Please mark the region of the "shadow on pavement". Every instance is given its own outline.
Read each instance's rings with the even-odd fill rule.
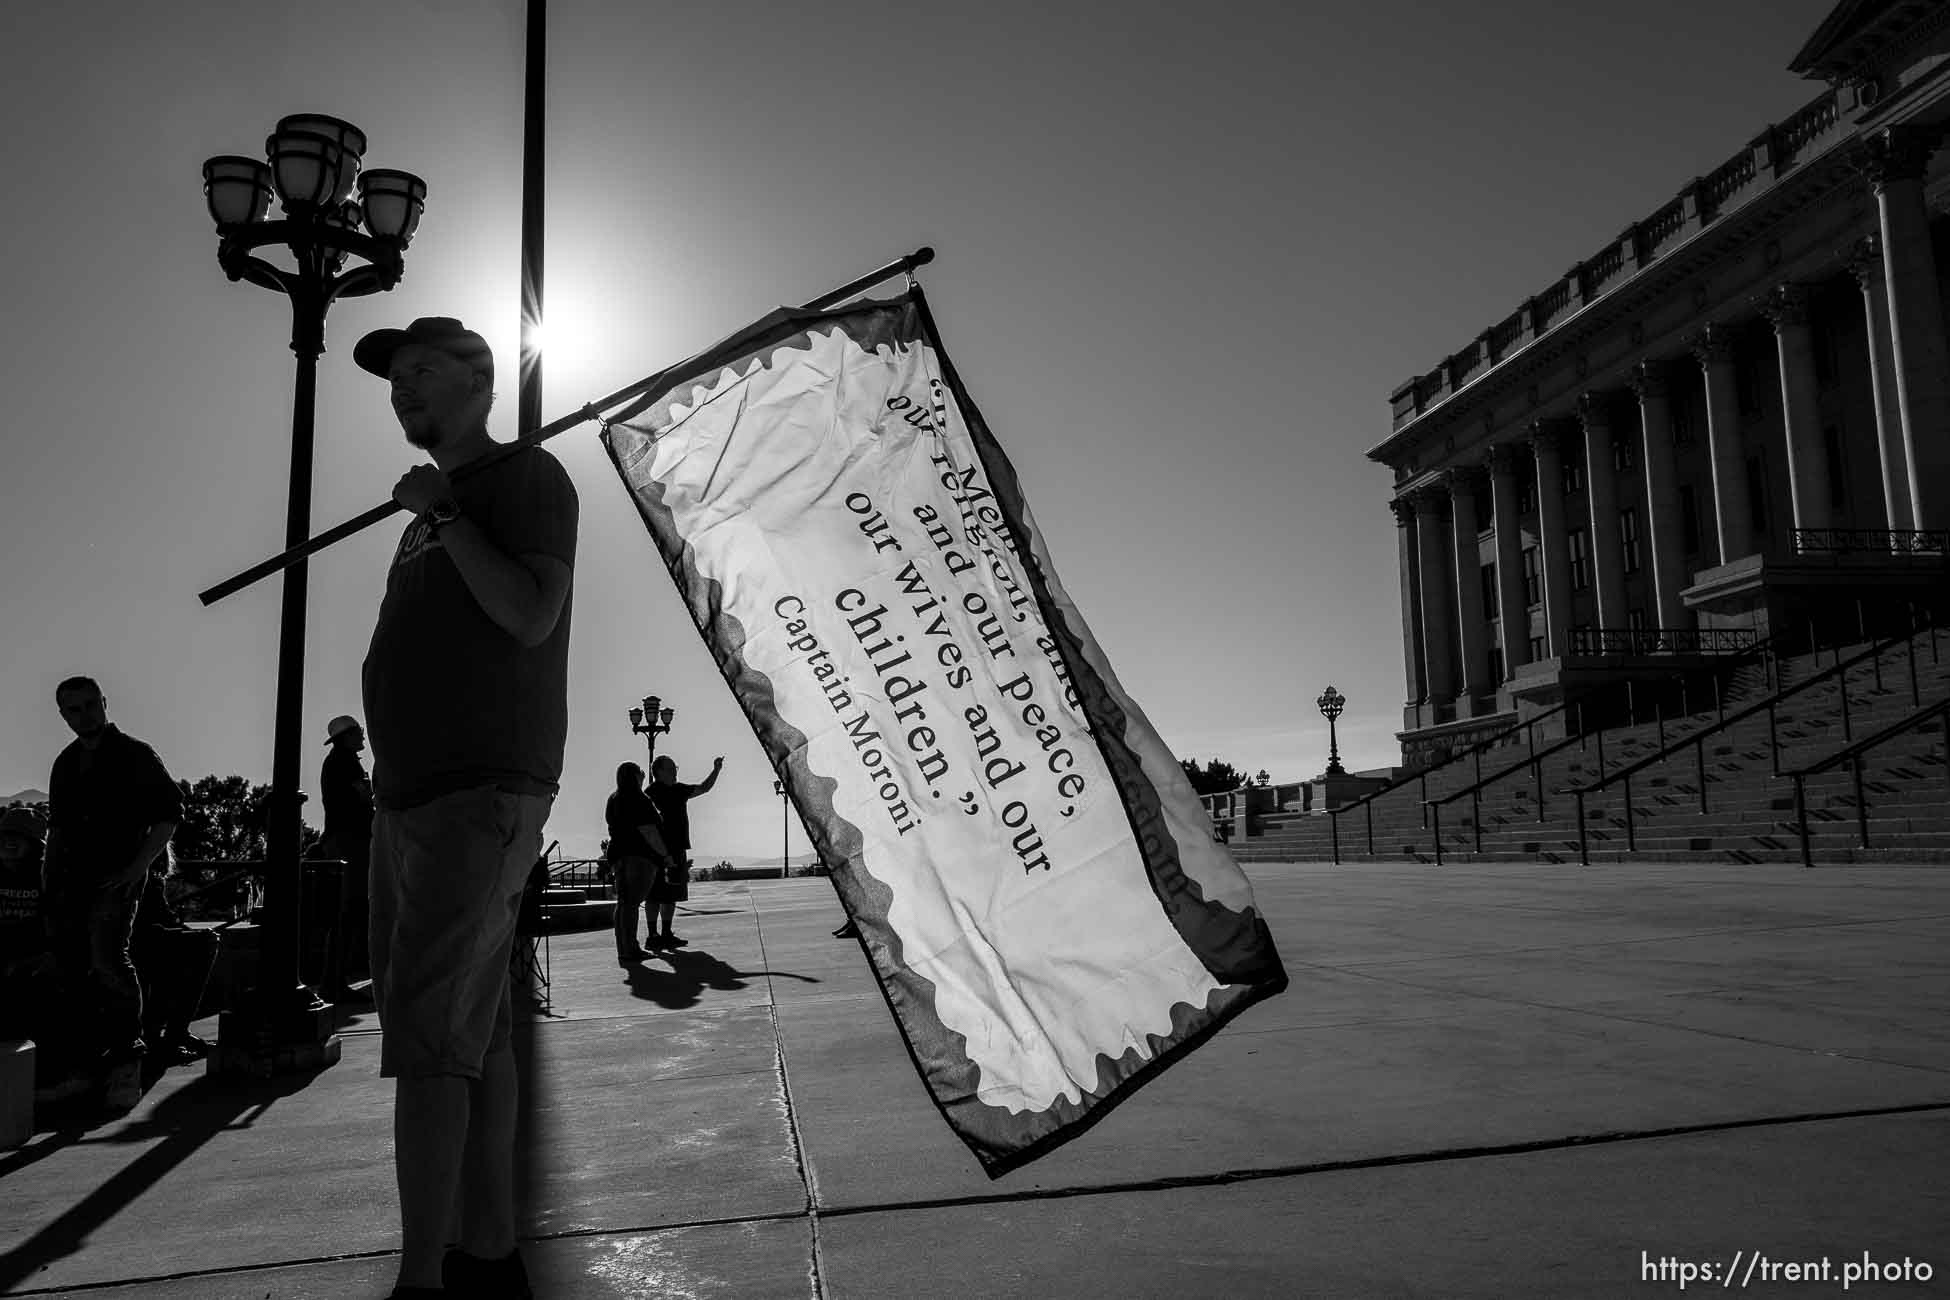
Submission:
[[[755,977],[791,979],[809,983],[822,982],[817,978],[786,972],[763,970],[743,972],[702,950],[659,951],[651,960],[666,963],[669,969],[646,963],[628,967],[628,980],[634,996],[670,1009],[684,1009],[697,1005],[704,990],[732,991],[746,989],[746,980]]]
[[[154,1143],[116,1174],[14,1249],[0,1255],[0,1293],[8,1293],[51,1263],[82,1250],[93,1230],[104,1225],[220,1131],[250,1125],[275,1101],[304,1089],[315,1076],[301,1075],[254,1081],[202,1077],[161,1099],[142,1117],[90,1141],[101,1143]],[[29,1157],[16,1163],[13,1156],[0,1168],[0,1173],[11,1173],[81,1139],[79,1133],[66,1131],[20,1155]]]

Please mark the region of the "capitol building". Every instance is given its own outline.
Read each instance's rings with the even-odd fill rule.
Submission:
[[[1785,653],[1858,640],[1950,612],[1950,350],[1945,307],[1950,260],[1950,4],[1927,0],[1843,0],[1805,40],[1789,68],[1826,89],[1643,212],[1581,261],[1391,394],[1391,432],[1367,454],[1393,472],[1406,677],[1403,758],[1416,767],[1599,684],[1633,680],[1649,690],[1700,690],[1729,661],[1767,642]]]

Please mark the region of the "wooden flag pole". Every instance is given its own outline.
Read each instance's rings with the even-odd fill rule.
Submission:
[[[389,500],[318,534],[199,593],[199,601],[206,607],[385,519],[401,509],[397,501]],[[517,440],[456,470],[451,477],[458,482],[524,449],[584,423],[600,419],[604,412],[649,390],[687,362],[689,358],[615,392],[572,413],[520,436]],[[932,247],[923,247],[801,305],[800,311],[817,311],[832,307],[883,281],[930,263],[935,255]]]

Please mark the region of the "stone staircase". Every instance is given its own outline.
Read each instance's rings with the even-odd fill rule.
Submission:
[[[1846,723],[1843,686],[1835,676],[1801,685],[1872,648],[1865,644],[1781,660],[1772,731],[1766,708],[1719,731],[1714,710],[1664,721],[1664,745],[1695,735],[1701,740],[1631,775],[1628,784],[1616,774],[1662,749],[1660,725],[1615,726],[1545,753],[1532,770],[1523,736],[1479,756],[1483,777],[1505,774],[1478,792],[1426,810],[1421,801],[1458,794],[1477,782],[1477,758],[1458,760],[1342,813],[1338,819],[1339,860],[1435,861],[1439,860],[1580,860],[1577,788],[1611,777],[1609,784],[1583,798],[1584,845],[1589,860],[1801,861],[1792,773],[1913,713],[1908,652],[1915,651],[1915,697],[1924,706],[1950,697],[1950,633],[1924,631],[1846,669]],[[1946,768],[1944,717],[1937,715],[1863,755],[1861,777],[1870,848],[1861,847],[1854,774],[1847,765],[1805,779],[1810,851],[1817,862],[1950,861],[1950,768]],[[1325,813],[1267,814],[1255,835],[1230,846],[1241,861],[1332,861],[1336,827]],[[1728,719],[1770,699],[1764,665],[1754,663],[1735,670],[1723,695]]]
[[[550,933],[565,933],[605,929],[613,926],[616,903],[607,889],[599,887],[590,889],[552,885],[542,895],[543,928]]]

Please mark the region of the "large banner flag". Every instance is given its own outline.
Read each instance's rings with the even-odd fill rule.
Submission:
[[[825,311],[776,311],[679,369],[607,423],[603,440],[726,679],[778,770],[863,940],[879,982],[932,1097],[993,1178],[1072,1138],[1247,1006],[1285,988],[1286,976],[1246,879],[1219,843],[1180,766],[1122,687],[1054,570],[1011,467],[944,355],[918,287],[899,297]]]

